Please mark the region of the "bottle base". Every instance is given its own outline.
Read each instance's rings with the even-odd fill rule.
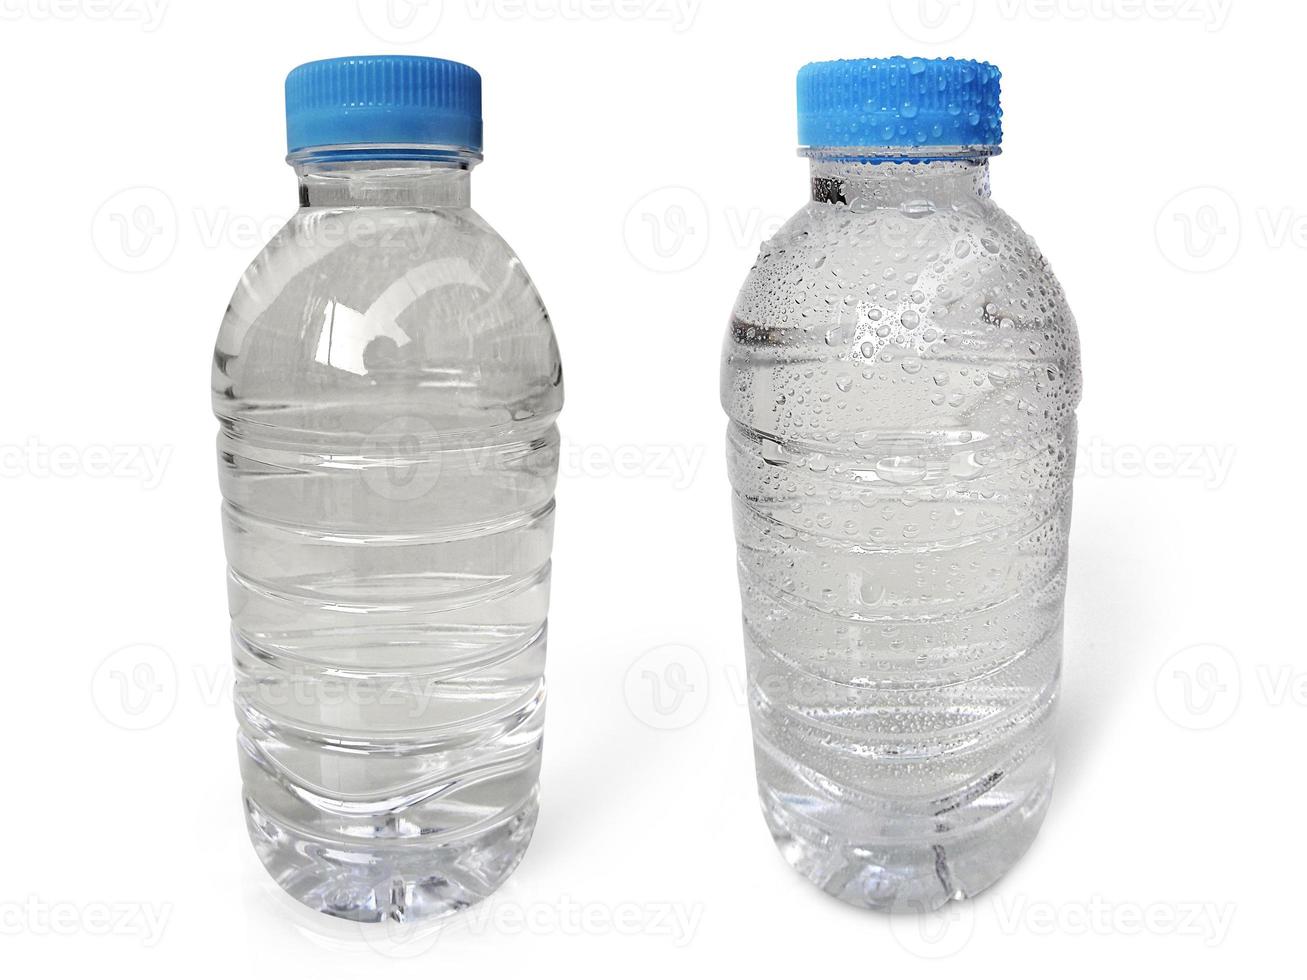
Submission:
[[[278,885],[300,903],[329,915],[358,922],[409,921],[447,916],[475,904],[493,893],[519,864],[533,833],[538,810],[535,798],[509,819],[481,833],[449,843],[429,844],[419,839],[388,843],[330,839],[281,822],[246,796],[245,803],[247,829],[260,860]]]
[[[971,897],[993,884],[1022,856],[1037,835],[1051,798],[1053,775],[1051,766],[1046,775],[1024,798],[970,826],[917,840],[851,840],[838,837],[804,816],[800,807],[764,786],[759,787],[764,817],[781,854],[798,872],[833,897],[856,907],[889,912],[930,912],[950,902]]]

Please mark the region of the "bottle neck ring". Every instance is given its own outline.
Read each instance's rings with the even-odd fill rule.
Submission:
[[[455,147],[387,146],[349,146],[345,147],[315,147],[290,154],[287,159],[297,173],[301,207],[409,206],[414,207],[466,207],[470,205],[470,171],[482,158],[478,152]]]
[[[988,147],[922,148],[850,147],[846,148],[809,147],[800,149],[800,155],[809,158],[812,201],[840,205],[860,210],[910,205],[928,208],[947,208],[967,201],[990,196],[989,158],[997,149]],[[922,157],[923,149],[932,155]]]

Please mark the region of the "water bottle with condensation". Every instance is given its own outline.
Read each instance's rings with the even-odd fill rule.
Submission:
[[[562,382],[559,354],[547,313],[516,255],[470,206],[470,170],[482,158],[480,76],[466,65],[420,57],[361,57],[310,63],[292,71],[286,85],[290,163],[298,175],[300,208],[251,265],[234,292],[217,340],[213,379],[235,665],[239,752],[248,829],[259,857],[277,882],[300,902],[332,915],[367,921],[439,915],[468,906],[492,892],[520,861],[535,824],[544,698],[543,672]]]
[[[994,882],[1031,844],[1049,803],[1053,774],[1053,717],[1058,688],[1080,367],[1075,323],[1048,262],[1028,235],[989,199],[989,161],[1000,145],[999,71],[974,61],[892,58],[810,64],[798,73],[799,139],[811,169],[811,200],[764,245],[738,297],[725,347],[721,394],[729,418],[728,443],[757,774],[765,820],[784,857],[804,876],[847,903],[871,908],[923,910],[974,894]]]

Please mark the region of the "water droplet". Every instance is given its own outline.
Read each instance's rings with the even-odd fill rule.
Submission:
[[[898,485],[905,485],[921,481],[926,475],[927,471],[923,461],[919,457],[911,456],[895,456],[883,458],[877,462],[875,469],[879,479]]]
[[[880,603],[884,597],[886,591],[884,586],[878,583],[864,579],[861,584],[859,590],[859,597],[862,603],[869,605],[876,605]]]
[[[790,453],[779,443],[774,440],[763,438],[761,445],[761,454],[763,458],[769,465],[778,466],[793,462],[795,457]]]
[[[949,467],[950,475],[960,478],[972,478],[983,470],[983,465],[978,461],[976,453],[972,451],[957,452],[950,458]]]
[[[856,332],[856,326],[851,322],[838,324],[830,328],[825,335],[825,343],[830,346],[839,346],[851,342]]]

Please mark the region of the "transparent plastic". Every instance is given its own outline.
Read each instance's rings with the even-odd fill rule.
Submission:
[[[869,908],[923,910],[974,894],[996,880],[1030,845],[1048,805],[1053,777],[1053,718],[1058,686],[1080,366],[1075,324],[1052,270],[1032,240],[990,198],[985,149],[903,150],[809,150],[813,199],[765,244],[738,297],[724,351],[720,393],[725,410],[758,783],[765,819],[785,858],[806,877],[845,902]]]
[[[302,207],[254,261],[236,288],[217,339],[213,379],[236,683],[239,752],[249,833],[261,860],[281,887],[312,908],[364,922],[438,915],[468,906],[492,892],[518,864],[534,828],[544,706],[543,674],[562,382],[559,354],[546,309],[514,253],[470,207],[470,154],[434,149],[423,159],[363,159],[325,151],[295,158]]]

